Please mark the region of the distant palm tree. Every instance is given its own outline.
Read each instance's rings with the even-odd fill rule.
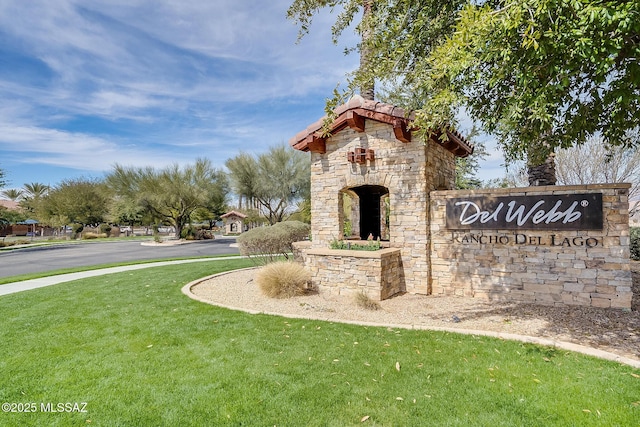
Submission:
[[[0,191],[0,195],[12,201],[18,201],[23,197],[24,193],[24,191],[20,189],[8,189],[1,192]]]
[[[44,196],[49,192],[50,188],[48,185],[40,183],[34,182],[36,183],[29,183],[24,185],[26,195],[30,198],[38,198]]]

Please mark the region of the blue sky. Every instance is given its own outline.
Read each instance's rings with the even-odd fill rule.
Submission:
[[[174,163],[189,164],[199,157],[209,158],[216,167],[223,168],[225,160],[243,151],[259,153],[290,138],[323,115],[324,102],[339,82],[345,83],[345,75],[358,65],[357,55],[344,56],[344,48],[356,44],[355,35],[345,34],[338,46],[331,44],[330,27],[335,18],[327,12],[316,19],[309,35],[296,45],[297,27],[285,17],[290,0],[126,0],[26,0],[0,1],[0,167],[5,173],[11,189],[35,182],[54,185],[65,179],[103,177],[117,163],[128,166],[150,166],[161,168]],[[494,152],[482,165],[480,179],[503,176],[500,155]]]

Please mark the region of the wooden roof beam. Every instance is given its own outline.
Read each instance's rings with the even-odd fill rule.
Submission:
[[[358,132],[365,132],[365,118],[353,110],[349,110],[346,114],[347,125],[352,129]]]
[[[310,135],[305,139],[305,143],[311,153],[318,153],[322,154],[326,153],[326,139],[315,135]]]
[[[395,119],[393,123],[393,128],[396,139],[404,143],[408,143],[411,142],[411,130],[407,128],[407,124],[405,120]]]

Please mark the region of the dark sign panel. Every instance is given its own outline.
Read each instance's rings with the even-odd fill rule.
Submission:
[[[555,230],[602,230],[603,223],[602,193],[588,193],[584,194],[492,197],[488,196],[448,199],[446,207],[446,224],[448,229],[532,229]]]

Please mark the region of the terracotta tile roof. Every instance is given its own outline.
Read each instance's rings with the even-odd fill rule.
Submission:
[[[241,218],[247,218],[247,215],[244,214],[236,211],[231,211],[223,215],[221,215],[221,218],[227,218],[233,216],[237,216]]]
[[[0,206],[4,207],[9,210],[20,210],[19,202],[8,200],[0,199]]]
[[[334,134],[348,126],[363,133],[365,119],[386,123],[392,125],[397,139],[403,142],[411,142],[411,130],[410,125],[415,116],[411,113],[407,114],[403,108],[376,101],[366,100],[357,94],[346,103],[334,109],[337,117],[333,122],[329,130],[329,134]],[[324,152],[326,137],[322,133],[325,116],[307,127],[306,129],[298,133],[289,141],[291,146],[298,150],[305,151]],[[449,129],[444,131],[447,135],[446,141],[438,140],[436,141],[458,156],[465,157],[473,152],[473,146],[457,131]]]

